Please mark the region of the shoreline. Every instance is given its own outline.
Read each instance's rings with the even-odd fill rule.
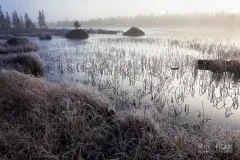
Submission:
[[[40,29],[38,28],[30,31],[24,30],[19,30],[11,29],[11,31],[0,31],[0,39],[5,39],[12,38],[16,36],[23,36],[36,37],[40,37],[38,36],[45,34],[43,35],[58,36],[64,36],[70,31],[74,29],[69,29],[65,28],[59,29],[52,28],[44,29]],[[90,29],[83,28],[82,30],[86,31],[89,34],[110,34],[115,35],[121,33],[123,33],[123,31],[119,30],[114,30],[98,29],[94,29],[90,28]]]

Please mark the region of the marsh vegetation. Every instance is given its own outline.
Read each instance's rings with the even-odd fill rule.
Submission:
[[[240,111],[239,107],[240,95],[240,15],[234,2],[223,1],[217,5],[213,2],[151,1],[94,1],[88,2],[72,1],[63,1],[44,3],[36,1],[22,1],[18,3],[4,0],[0,4],[0,24],[0,160],[103,160],[107,159],[122,160],[146,160],[175,159],[179,160],[192,159],[202,160],[209,159],[240,159]],[[130,16],[135,13],[148,13],[149,11],[153,14]],[[228,11],[214,12],[214,8],[219,10],[226,7]],[[128,27],[126,28],[105,28],[107,27]],[[170,13],[162,14],[169,9]],[[60,19],[72,19],[56,21]],[[9,10],[13,11],[11,16]],[[25,15],[21,15],[26,10]],[[126,16],[116,16],[117,14]]]
[[[148,117],[153,124],[163,132],[174,137],[174,144],[186,143],[186,147],[191,147],[193,153],[198,153],[198,144],[231,144],[234,148],[234,156],[238,157],[237,144],[239,137],[237,133],[240,126],[236,123],[239,119],[238,113],[239,103],[239,73],[238,69],[239,63],[239,54],[238,41],[232,41],[198,38],[146,37],[136,38],[131,38],[119,36],[99,36],[95,35],[84,41],[66,41],[60,38],[56,39],[55,43],[48,45],[42,44],[39,54],[43,59],[45,63],[45,78],[51,81],[62,82],[78,82],[93,86],[99,90],[104,95],[109,98],[109,103],[117,113],[128,112],[141,117]],[[218,156],[217,151],[203,156]],[[210,63],[207,68],[202,62]],[[202,154],[197,154],[198,159]],[[226,155],[233,156],[231,153]]]
[[[140,109],[152,109],[161,114],[176,118],[178,117],[197,120],[199,122],[211,119],[210,123],[224,126],[222,122],[227,121],[227,124],[231,126],[225,117],[238,117],[233,115],[239,106],[238,99],[238,83],[239,79],[238,68],[238,58],[239,54],[236,42],[219,41],[200,39],[183,39],[151,37],[133,38],[106,36],[95,36],[86,41],[66,41],[60,38],[54,44],[46,45],[42,44],[39,54],[44,59],[46,72],[44,76],[51,81],[66,82],[83,82],[87,84],[93,85],[110,97],[112,104],[116,110],[131,110],[136,112]],[[217,62],[210,68],[204,68],[197,63],[202,60]],[[202,117],[208,115],[209,111],[215,110],[214,114],[209,115],[212,118]],[[220,113],[222,121],[220,123],[216,117]],[[204,107],[204,115],[202,107]],[[196,104],[195,100],[199,101]],[[203,118],[200,121],[199,117]]]
[[[235,122],[239,121],[239,81],[238,60],[240,54],[237,41],[232,41],[198,38],[182,38],[147,36],[135,38],[119,35],[90,35],[88,39],[82,40],[72,40],[54,36],[51,41],[42,41],[37,38],[27,37],[32,43],[38,45],[38,56],[34,53],[23,53],[16,48],[8,54],[0,54],[1,66],[0,79],[1,91],[0,95],[1,117],[3,124],[0,136],[0,157],[4,159],[114,159],[120,158],[137,159],[189,159],[239,158],[239,125]],[[231,146],[224,155],[222,150],[213,147],[220,144]],[[199,147],[203,145],[213,146],[210,152],[206,154],[206,148]],[[37,78],[33,76],[43,76],[43,78]],[[17,50],[21,52],[13,54]],[[25,75],[21,73],[33,75]]]

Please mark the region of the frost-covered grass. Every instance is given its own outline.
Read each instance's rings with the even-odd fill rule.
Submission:
[[[154,45],[157,47],[161,46],[178,47],[180,48],[194,50],[206,55],[206,57],[210,55],[215,59],[225,59],[223,60],[229,59],[233,59],[237,57],[239,58],[240,54],[239,42],[231,40],[215,39],[192,38],[154,38],[150,37],[140,38],[131,38],[120,37],[116,38],[101,38],[101,41],[107,43],[112,44],[116,43],[117,44],[125,43],[132,44],[138,45],[136,44],[141,44],[145,45],[146,44],[150,45]]]
[[[16,38],[11,38],[6,41],[7,42],[1,43],[0,44],[0,54],[15,53],[22,53],[36,51],[38,50],[38,46],[34,43],[31,42],[24,38],[18,38],[14,37]]]
[[[225,131],[217,129],[210,132],[199,131],[195,132],[191,128],[172,125],[163,121],[154,121],[140,111],[137,113],[113,112],[108,102],[102,95],[91,88],[81,85],[74,85],[58,84],[47,82],[45,80],[22,74],[15,71],[0,71],[0,117],[2,125],[0,127],[0,158],[5,159],[81,159],[190,159],[214,158],[219,155],[212,153],[204,154],[198,151],[199,144],[204,143],[208,144],[212,143],[227,142],[230,144],[236,144],[228,142],[230,135],[226,136]],[[237,149],[233,154],[224,154],[225,158],[239,158]]]
[[[195,67],[198,57],[184,53],[184,48],[188,49],[189,43],[185,41],[177,41],[173,39],[156,41],[156,39],[144,38],[125,38],[109,39],[101,39],[93,44],[89,43],[75,44],[67,46],[56,45],[52,48],[42,46],[39,52],[45,64],[45,78],[57,76],[63,77],[63,80],[69,83],[78,82],[80,78],[85,78],[85,82],[93,87],[76,84],[64,84],[57,78],[58,84],[54,83],[28,75],[21,74],[15,71],[4,70],[0,72],[0,118],[3,124],[0,128],[0,158],[5,159],[207,159],[228,158],[239,159],[239,138],[238,131],[235,132],[227,128],[214,127],[208,128],[207,122],[212,119],[204,111],[200,112],[196,106],[191,106],[186,100],[187,98],[205,94],[217,112],[217,109],[225,110],[225,116],[230,117],[232,112],[238,109],[239,105],[237,97],[240,93],[238,86],[224,76],[224,82],[218,81],[214,83],[214,74],[207,71],[197,72]],[[223,144],[231,146],[229,154],[219,154],[223,151],[212,150],[207,154],[202,153],[200,148],[202,144],[213,146]],[[23,61],[18,56],[26,56],[23,60],[36,55],[30,53],[26,54],[3,55],[0,60],[11,63],[9,59],[15,59],[16,65]],[[193,122],[188,120],[184,121],[180,118],[192,114],[198,120]],[[225,103],[225,99],[233,98],[228,104],[221,108],[217,106]],[[192,50],[203,50],[196,47],[192,47]],[[31,64],[26,68],[35,66]],[[101,93],[96,91],[96,87]]]
[[[0,54],[0,69],[12,70],[16,70],[23,73],[27,74],[31,74],[35,76],[43,76],[44,74],[44,67],[41,59],[38,54],[34,52],[29,52],[31,53],[24,53],[18,54],[20,53],[8,54]]]

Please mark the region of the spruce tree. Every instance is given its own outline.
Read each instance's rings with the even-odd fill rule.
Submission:
[[[40,28],[47,28],[47,26],[45,20],[45,15],[43,10],[41,11],[40,9],[39,13],[38,22]]]
[[[20,16],[20,27],[22,30],[25,26],[22,16]]]
[[[41,15],[42,13],[42,24],[43,28],[47,28],[45,17],[45,16],[43,9]]]
[[[31,26],[30,19],[27,13],[25,13],[25,27],[26,29],[30,29]]]
[[[77,29],[82,26],[81,25],[79,22],[79,21],[75,21],[74,23],[74,27]]]
[[[1,5],[0,8],[0,30],[4,30],[5,28],[5,17],[1,9]]]
[[[5,30],[8,31],[11,29],[11,22],[8,12],[6,12],[5,25]]]
[[[21,23],[17,13],[15,9],[12,15],[12,23],[14,28],[19,29],[21,28],[21,24],[19,23]]]
[[[43,12],[39,11],[38,23],[40,28],[42,28],[42,13]]]
[[[35,25],[29,17],[27,13],[25,13],[25,27],[28,31],[29,30],[36,28],[36,26]]]

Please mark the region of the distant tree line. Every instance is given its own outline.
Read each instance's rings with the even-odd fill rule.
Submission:
[[[123,17],[119,16],[117,17],[101,18],[97,18],[79,22],[84,25],[82,26],[85,27],[128,27],[132,26],[141,27],[215,27],[236,28],[240,28],[240,13],[227,13],[223,11],[219,12],[209,13],[199,13],[177,14],[171,14],[167,13],[162,15],[158,15],[158,16],[152,14],[150,15],[139,15],[132,17],[125,16]],[[47,22],[48,26],[55,27],[72,27],[73,21],[65,20],[67,21]]]
[[[173,28],[180,27],[184,28],[189,27],[205,27],[228,28],[240,28],[240,13],[228,13],[221,11],[222,12],[206,13],[199,13],[177,14],[171,14],[167,13],[162,15],[157,16],[152,14],[148,15],[139,15],[131,17],[127,16],[122,17],[122,16],[115,17],[101,18],[97,18],[84,21],[79,21],[79,24],[85,27],[129,27],[133,26],[140,27],[171,27]],[[18,15],[18,14],[15,10],[10,18],[9,12],[3,13],[0,6],[0,31],[8,31],[12,28],[20,30],[24,29],[28,30],[35,29],[37,24],[32,21],[29,17],[26,12],[23,20],[23,17]],[[39,10],[38,22],[39,28],[43,29],[49,27],[62,27],[60,28],[68,27],[72,27],[75,22],[74,28],[78,28],[78,24],[76,24],[76,21],[66,20],[46,22],[46,18],[43,10]]]
[[[5,15],[2,11],[1,5],[0,8],[0,31],[10,31],[12,27],[13,28],[17,30],[24,30],[24,29],[29,31],[35,29],[36,29],[36,25],[29,17],[27,13],[26,12],[23,20],[23,17],[21,15],[19,16],[15,9],[13,13],[11,19],[10,16],[8,12],[7,11]],[[43,10],[41,11],[39,11],[38,24],[40,28],[47,28],[47,26],[45,20],[45,15]]]
[[[59,21],[55,21],[47,22],[47,26],[50,27],[64,27],[62,28],[67,27],[73,27],[73,24],[76,22],[72,20],[61,20]]]

